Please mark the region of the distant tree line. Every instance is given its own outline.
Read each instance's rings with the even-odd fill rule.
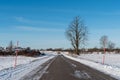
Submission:
[[[0,48],[0,56],[14,55],[18,54],[18,55],[31,56],[35,57],[36,56],[40,56],[42,53],[41,54],[40,50],[32,49],[30,47],[24,48],[19,47],[17,46],[18,47],[14,46],[14,45],[12,41],[11,40],[8,46],[8,47],[5,48],[1,47]]]
[[[34,49],[32,49],[29,47],[25,48],[21,49],[23,50],[18,50],[18,52],[17,54],[19,55],[28,56],[36,57],[41,55],[44,54],[40,52],[45,51],[50,51],[63,52],[68,52],[72,54],[74,53],[74,49],[69,49],[55,48],[56,49],[51,48],[38,50]],[[103,53],[103,49],[101,48],[95,48],[97,47],[93,48],[85,49],[83,48],[78,50],[79,53],[82,54],[86,54],[91,53],[91,54],[95,52],[98,53]],[[16,52],[17,50],[13,51],[14,50],[10,51],[4,50],[0,50],[0,56],[14,55],[16,55]],[[111,52],[109,53],[113,52],[119,54],[120,54],[120,48],[116,48],[112,49],[110,48],[106,48],[106,52]]]
[[[0,56],[14,55],[16,55],[16,53],[19,55],[28,56],[37,57],[35,56],[40,56],[42,53],[39,51],[41,50],[29,49],[29,47],[27,48],[22,49],[24,50],[20,50],[16,51],[18,50],[13,51],[9,51],[3,50],[5,51],[0,50]]]
[[[104,50],[102,48],[98,48],[94,47],[96,48],[89,48],[87,49],[83,48],[78,50],[79,53],[82,54],[92,53],[96,52],[99,53],[99,52],[103,53]],[[55,49],[51,48],[47,48],[49,49],[45,49],[45,51],[57,51],[64,52],[68,52],[72,54],[74,53],[74,49],[67,49],[57,48]],[[110,48],[106,48],[106,52],[112,52],[120,54],[120,48],[116,48],[112,49]]]

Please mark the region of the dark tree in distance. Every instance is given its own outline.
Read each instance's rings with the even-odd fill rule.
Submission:
[[[13,51],[13,44],[12,39],[9,44],[8,49],[10,53]]]
[[[76,54],[79,55],[79,47],[84,44],[85,44],[85,43],[87,39],[88,32],[87,28],[84,23],[82,19],[78,16],[74,18],[74,19],[70,24],[67,30],[66,31],[66,36],[71,43],[71,44],[73,47]]]
[[[108,44],[108,49],[109,49],[111,50],[115,48],[115,43],[114,43],[111,41],[109,41]]]
[[[100,42],[101,48],[106,48],[108,44],[108,36],[105,35],[100,38]]]

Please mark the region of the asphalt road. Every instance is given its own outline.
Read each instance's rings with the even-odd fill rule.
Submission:
[[[28,75],[22,78],[21,80],[117,80],[117,79],[110,77],[110,76],[96,70],[84,65],[80,63],[69,59],[64,57],[65,56],[59,55],[57,57],[53,59],[48,61],[48,62],[44,64],[42,68],[40,67],[39,69],[39,67],[33,71]]]

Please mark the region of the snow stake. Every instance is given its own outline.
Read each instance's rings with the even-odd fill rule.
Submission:
[[[105,57],[106,49],[107,39],[105,37],[104,42],[104,46],[103,51],[104,49],[103,60],[103,65],[105,62]]]
[[[16,67],[17,61],[18,49],[17,50],[16,48],[16,53],[15,60],[14,69]],[[18,48],[18,44],[19,42],[17,40],[17,48]]]

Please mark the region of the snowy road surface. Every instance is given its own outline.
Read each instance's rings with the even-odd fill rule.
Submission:
[[[20,79],[22,80],[118,80],[116,79],[111,77],[103,73],[91,68],[80,63],[67,58],[62,55],[58,55],[58,56],[48,61],[44,64],[42,66],[38,67],[25,76]]]

